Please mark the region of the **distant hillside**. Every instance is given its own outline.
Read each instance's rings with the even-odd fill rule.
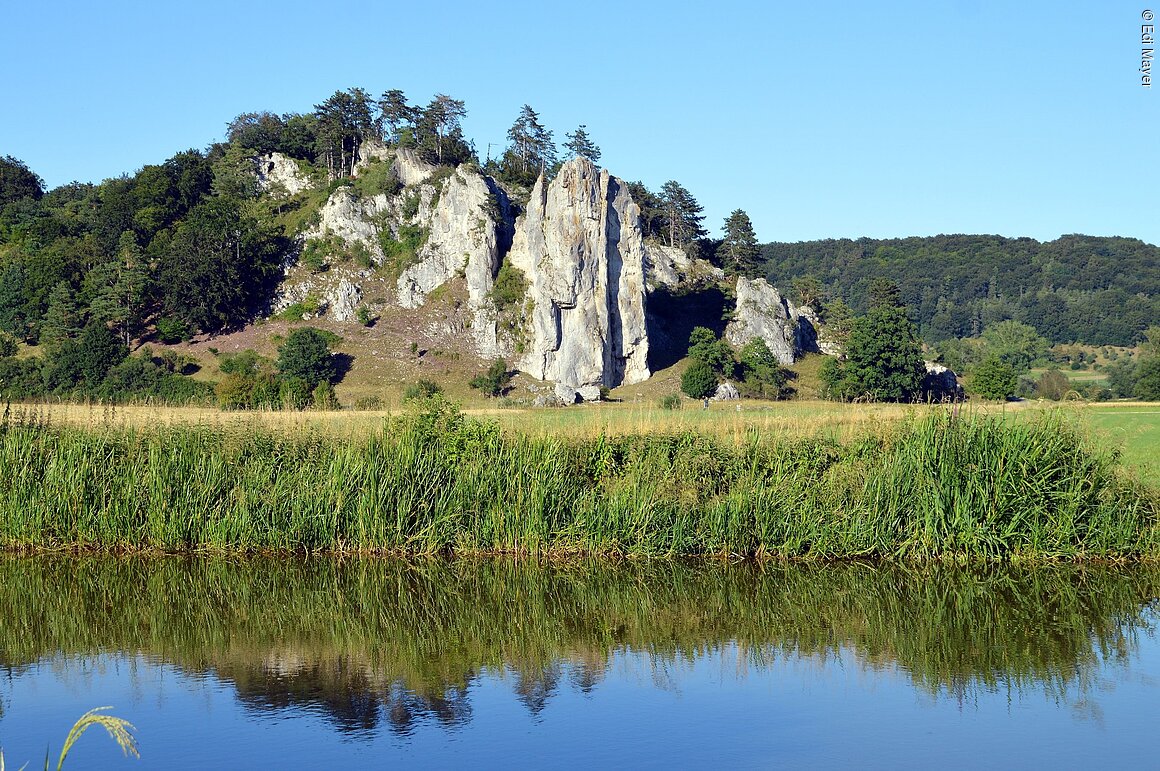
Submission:
[[[988,323],[1013,318],[1032,325],[1054,343],[1081,342],[1096,345],[1134,345],[1145,328],[1160,319],[1160,248],[1132,238],[1068,235],[1050,242],[986,235],[941,235],[900,239],[833,239],[796,243],[769,243],[762,247],[770,283],[788,288],[794,278],[811,274],[825,284],[831,296],[842,298],[860,313],[866,309],[868,283],[877,276],[887,277],[898,283],[924,338],[930,341],[977,335]]]

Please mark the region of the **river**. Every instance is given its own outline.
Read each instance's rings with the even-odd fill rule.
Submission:
[[[372,767],[403,764],[431,767],[589,766],[684,767],[1078,767],[1156,764],[1154,733],[1160,714],[1160,648],[1156,636],[1160,567],[1067,565],[974,567],[849,563],[806,565],[710,561],[542,561],[499,558],[446,560],[5,555],[0,560],[0,740],[8,767],[35,766],[49,747],[54,761],[72,722],[91,707],[107,705],[134,724],[142,758],[129,759],[96,727],[73,748],[65,768]]]

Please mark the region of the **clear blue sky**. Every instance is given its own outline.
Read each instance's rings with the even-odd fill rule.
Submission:
[[[584,122],[613,174],[658,188],[668,179],[678,179],[701,201],[714,235],[729,212],[741,207],[751,215],[761,241],[838,237],[989,233],[1050,239],[1064,233],[1132,236],[1160,244],[1156,197],[1160,87],[1140,87],[1141,15],[1153,0],[832,2],[591,2],[584,5],[517,1],[492,4],[444,1],[434,13],[423,2],[219,2],[14,0],[3,7],[4,45],[0,49],[0,154],[21,158],[52,187],[72,180],[99,181],[219,140],[229,119],[244,111],[306,112],[336,90],[359,85],[374,94],[398,87],[419,103],[442,91],[467,102],[465,132],[482,154],[502,148],[507,130],[524,102],[534,107],[558,139]]]

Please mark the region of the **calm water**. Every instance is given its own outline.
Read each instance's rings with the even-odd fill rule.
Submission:
[[[68,768],[147,768],[388,766],[660,766],[1057,767],[1157,766],[1156,733],[1160,717],[1160,648],[1156,636],[1160,570],[1153,568],[1005,568],[985,571],[848,564],[810,567],[669,563],[626,565],[592,562],[549,565],[513,561],[251,560],[6,557],[0,557],[0,742],[10,768],[57,753],[72,721],[90,707],[108,705],[137,726],[142,759],[124,759],[112,741],[94,729],[75,747]]]

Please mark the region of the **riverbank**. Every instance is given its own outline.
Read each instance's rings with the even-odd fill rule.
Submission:
[[[467,417],[447,402],[434,401],[427,408],[386,420],[376,433],[343,440],[312,431],[286,432],[188,426],[79,428],[47,422],[36,414],[9,416],[0,439],[0,545],[17,549],[462,553],[580,553],[641,556],[712,555],[801,558],[1151,559],[1160,555],[1160,493],[1135,479],[1063,413],[1051,412],[1015,421],[987,415],[939,410],[845,442],[823,437],[783,441],[754,432],[740,445],[689,432],[557,439],[506,432],[496,422]]]

